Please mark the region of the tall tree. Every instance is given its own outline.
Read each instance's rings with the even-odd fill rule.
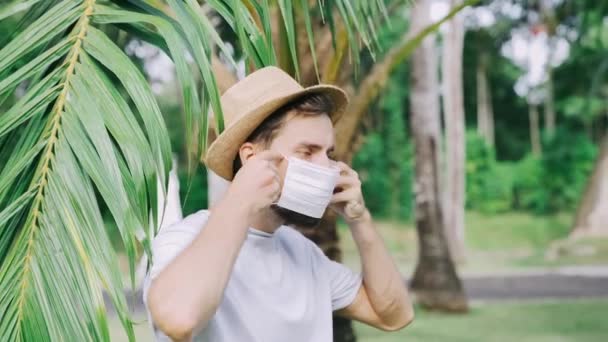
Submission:
[[[440,168],[439,158],[440,152],[440,123],[437,49],[434,35],[426,38],[414,53],[411,62],[411,126],[415,149],[415,189],[416,203],[415,214],[419,245],[419,259],[411,285],[418,301],[426,308],[454,311],[466,311],[468,307],[462,285],[456,273],[448,248],[446,239],[439,186]],[[410,31],[417,32],[430,22],[430,0],[420,0],[412,7]]]
[[[445,129],[446,166],[445,177],[444,216],[446,235],[452,259],[457,262],[463,262],[465,258],[465,169],[466,158],[465,119],[463,93],[463,61],[464,27],[462,14],[458,14],[446,26],[446,31],[443,36],[442,55],[443,101],[443,108]],[[450,0],[451,7],[456,6],[456,1]]]
[[[589,180],[577,212],[572,232],[572,236],[608,236],[608,140],[608,135],[606,135],[602,144],[598,158],[597,158],[593,172]]]
[[[477,126],[477,133],[485,140],[488,145],[493,147],[495,145],[494,122],[494,113],[492,101],[492,90],[489,82],[488,73],[489,55],[485,52],[481,50],[478,54],[478,61],[476,67],[476,74]]]
[[[575,237],[584,236],[608,235],[608,175],[608,131],[605,126],[608,120],[605,100],[608,94],[608,60],[606,53],[608,42],[605,38],[607,30],[604,18],[608,10],[608,2],[577,2],[577,9],[574,13],[576,20],[569,20],[561,19],[560,22],[575,22],[579,37],[572,44],[570,57],[560,72],[563,78],[573,74],[582,76],[574,79],[578,83],[574,85],[569,76],[567,82],[555,83],[563,86],[559,95],[566,93],[569,97],[574,93],[574,102],[584,103],[573,111],[579,115],[586,127],[594,128],[600,148],[594,167],[580,200],[574,223],[570,234]],[[589,134],[592,139],[595,134]]]
[[[542,149],[540,127],[540,120],[539,116],[538,105],[534,103],[529,103],[529,110],[528,114],[529,118],[529,125],[531,148],[532,154],[539,157],[542,153]]]
[[[544,28],[547,35],[548,48],[549,50],[545,68],[546,78],[547,78],[544,86],[545,90],[544,103],[544,116],[545,132],[549,135],[555,134],[556,118],[555,103],[554,99],[553,70],[552,62],[556,46],[556,33],[557,21],[552,2],[549,0],[539,0],[539,10]]]

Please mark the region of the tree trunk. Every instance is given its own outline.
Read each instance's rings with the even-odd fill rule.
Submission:
[[[415,190],[416,206],[415,213],[419,244],[419,259],[411,285],[417,300],[424,308],[448,311],[467,311],[468,307],[462,285],[456,273],[448,248],[444,233],[439,185],[439,140],[440,126],[437,57],[434,40],[434,36],[426,38],[413,54],[411,66],[411,124],[415,147]],[[429,13],[431,0],[420,0],[414,4],[411,14],[411,30],[418,31],[430,21]]]
[[[552,69],[551,69],[550,64],[547,68],[547,81],[545,85],[546,93],[544,104],[544,117],[545,131],[550,137],[555,133],[556,121],[556,115],[555,108],[554,97]]]
[[[544,118],[545,131],[550,137],[555,133],[556,121],[556,116],[554,98],[554,93],[552,69],[552,61],[556,47],[556,39],[555,35],[558,22],[553,6],[553,1],[549,0],[540,0],[538,3],[542,21],[545,25],[548,41],[548,58],[546,63],[545,70],[547,76],[547,80],[545,84],[544,113]]]
[[[487,54],[482,52],[479,57],[476,71],[477,89],[477,129],[478,133],[486,142],[489,146],[494,146],[495,142],[494,131],[494,117],[491,93],[491,89],[489,83],[487,74],[488,60]]]
[[[600,152],[595,164],[594,170],[589,180],[578,209],[573,229],[571,235],[575,237],[582,236],[608,236],[608,135],[604,139]]]
[[[446,152],[446,176],[445,180],[446,190],[444,205],[446,236],[450,252],[453,260],[458,263],[464,262],[465,258],[465,155],[466,151],[465,130],[465,121],[463,97],[462,72],[462,56],[464,40],[464,28],[462,15],[458,14],[447,25],[448,30],[444,35],[442,62],[442,71],[444,91],[443,96],[443,109],[445,126]],[[451,0],[451,6],[455,6],[455,1]]]
[[[538,108],[537,104],[529,104],[529,116],[530,130],[531,146],[533,155],[540,156],[542,153],[542,149],[540,137],[539,117]]]

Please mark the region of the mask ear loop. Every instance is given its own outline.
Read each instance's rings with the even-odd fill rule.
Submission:
[[[283,188],[285,181],[285,179],[283,179],[283,184],[281,185],[281,189],[278,196],[277,200],[272,203],[271,202],[271,206],[276,205],[278,205],[280,199],[282,195]],[[278,152],[283,156],[283,160],[287,161],[287,162],[289,166],[289,160],[287,156],[281,152]]]

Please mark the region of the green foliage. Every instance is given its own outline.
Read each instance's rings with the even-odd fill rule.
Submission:
[[[388,170],[383,138],[378,133],[374,133],[367,136],[364,144],[353,160],[353,166],[359,172],[362,183],[362,189],[366,203],[371,212],[376,216],[382,217],[387,215],[389,211],[388,203],[392,189],[387,176],[387,170]]]
[[[561,210],[574,210],[580,196],[593,167],[597,152],[597,148],[585,135],[572,133],[560,128],[553,137],[545,139],[542,160],[543,175],[540,181],[541,189],[546,192],[546,200],[543,207],[536,207],[543,212],[553,212]]]
[[[543,171],[541,161],[539,158],[531,154],[528,154],[521,160],[516,163],[513,168],[514,177],[513,188],[513,200],[514,198],[513,208],[519,210],[532,210],[537,211],[538,206],[542,204],[546,199],[546,195],[542,189],[540,189],[540,183],[539,183],[543,176]]]
[[[412,184],[413,170],[411,145],[406,142],[391,149],[387,147],[391,141],[377,133],[372,133],[365,138],[365,142],[354,158],[352,166],[359,171],[362,182],[362,189],[367,205],[374,216],[407,219],[412,218],[413,202]]]
[[[565,130],[558,130],[554,137],[544,140],[542,157],[536,157],[530,154],[517,162],[499,162],[494,159],[492,150],[474,133],[468,132],[467,155],[467,207],[488,213],[494,213],[512,210],[530,210],[537,213],[552,213],[560,211],[573,211],[591,171],[598,150],[584,135],[570,133]]]
[[[413,179],[413,158],[412,147],[407,134],[406,114],[408,110],[407,96],[403,96],[410,91],[402,85],[407,78],[407,69],[403,65],[391,75],[386,91],[374,110],[378,110],[377,121],[373,123],[375,132],[366,136],[364,144],[357,153],[353,161],[354,167],[359,170],[362,178],[362,186],[367,205],[375,216],[403,219],[411,219],[413,207],[412,203],[413,199],[412,189]]]
[[[207,169],[201,166],[194,170],[194,172],[189,172],[185,167],[179,168],[178,176],[180,183],[180,198],[182,206],[182,212],[184,217],[201,209],[202,208],[208,208],[208,192]]]
[[[469,131],[467,135],[466,187],[466,199],[468,208],[490,213],[503,212],[511,209],[511,196],[513,177],[511,170],[510,163],[506,162],[500,163],[496,162],[493,149],[475,132]]]
[[[570,133],[564,130],[558,130],[554,137],[545,139],[543,146],[543,154],[541,158],[529,156],[520,162],[516,171],[518,176],[514,186],[516,200],[515,207],[541,213],[557,212],[563,210],[574,211],[584,187],[590,175],[597,152],[597,147],[590,142],[585,135]]]
[[[401,67],[390,78],[387,90],[380,102],[380,109],[384,117],[383,126],[384,145],[387,164],[387,173],[390,189],[387,203],[389,216],[393,218],[406,219],[411,218],[413,209],[413,152],[411,143],[408,139],[406,119],[408,110],[408,102],[404,100],[404,94],[409,94],[409,90],[402,81],[408,78],[407,68]]]

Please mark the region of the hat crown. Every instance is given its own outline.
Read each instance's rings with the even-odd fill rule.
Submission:
[[[228,89],[221,97],[221,103],[224,116],[225,126],[229,127],[251,111],[248,108],[254,109],[264,104],[284,97],[304,89],[301,85],[290,76],[279,68],[270,66],[259,70],[251,74]]]

